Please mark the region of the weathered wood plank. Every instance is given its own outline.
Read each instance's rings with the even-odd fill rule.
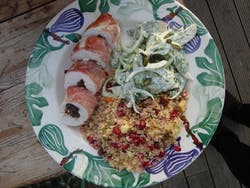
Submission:
[[[249,17],[250,13],[250,1],[248,0],[234,0],[235,6],[236,4],[237,11],[240,17],[243,27],[245,31],[245,33],[247,37],[249,45],[250,45],[250,15]]]
[[[86,185],[85,183],[86,187],[87,188],[102,188],[102,186],[98,186],[92,183],[86,181]]]
[[[1,0],[0,3],[0,23],[4,21],[19,15],[23,13],[27,12],[33,9],[46,4],[55,0]]]
[[[150,188],[162,188],[162,184],[160,183],[157,184],[149,186],[147,187]]]
[[[55,162],[39,144],[28,119],[24,95],[24,80],[28,58],[37,38],[47,23],[57,12],[74,0],[65,0],[63,1],[56,1],[45,6],[6,22],[0,24],[0,39],[1,43],[0,48],[0,57],[1,61],[0,70],[0,123],[0,176],[1,188],[8,187],[17,187],[59,175],[65,171]]]
[[[185,169],[185,171],[186,177],[193,176],[197,175],[195,174],[199,174],[201,173],[209,170],[208,167],[207,162],[205,158],[204,153],[202,153],[190,166]]]
[[[188,184],[193,188],[198,188],[203,186],[206,185],[206,187],[213,188],[214,186],[214,185],[208,166],[204,153],[202,153],[199,157],[199,158],[194,161],[185,171],[185,174],[187,178]]]
[[[180,172],[180,173],[169,179],[163,182],[162,183],[162,187],[165,188],[188,188],[188,185],[185,177],[183,172]]]
[[[207,0],[210,7],[211,11],[213,17],[221,39],[229,62],[232,69],[235,80],[243,103],[249,103],[250,101],[250,69],[250,49],[244,31],[237,13],[237,11],[233,0],[222,1],[212,0]]]
[[[0,98],[0,122],[1,126],[0,137],[0,180],[2,188],[7,187],[15,187],[19,186],[39,180],[60,174],[65,171],[55,162],[51,158],[39,144],[29,122],[28,122],[26,106],[24,96],[24,83],[21,83],[12,88],[2,92]]]
[[[64,1],[57,1],[46,6],[33,11],[19,17],[11,20],[0,24],[0,58],[1,56],[0,72],[1,80],[5,74],[9,72],[19,68],[19,62],[25,59],[27,60],[38,37],[48,22],[53,17],[63,8],[74,0],[66,0]]]
[[[239,182],[234,176],[229,169],[221,155],[217,152],[215,148],[209,145],[205,152],[206,154],[210,170],[211,170],[212,174],[216,187],[238,188],[240,188],[241,187]]]
[[[208,4],[207,6],[206,0],[202,0],[197,3],[197,1],[193,0],[184,0],[184,2],[189,9],[202,21],[214,39],[218,48],[219,49],[223,64],[225,74],[226,88],[236,99],[240,100],[240,99],[231,69],[230,68],[226,54],[223,47],[222,42],[219,35],[209,9]]]
[[[204,171],[199,174],[197,174],[193,176],[188,177],[188,182],[191,188],[203,188],[201,187],[208,188],[215,188],[214,184],[213,183],[210,175],[208,171]]]
[[[198,4],[197,1],[193,0],[185,0],[185,4],[201,19],[208,29],[214,38],[219,49],[222,57],[225,74],[226,84],[227,90],[235,97],[239,100],[240,100],[240,98],[235,84],[233,75],[229,65],[229,60],[226,54],[228,52],[224,50],[224,47],[221,39],[216,28],[214,21],[210,12],[209,9],[207,2],[204,0],[200,0]],[[231,188],[232,187],[239,187],[239,184],[237,179],[233,176],[231,172],[228,168],[225,162],[217,152],[213,149],[209,149],[209,148],[204,151],[207,155],[208,164],[209,166],[212,177],[214,180],[216,187],[221,187],[226,185],[230,183]],[[243,131],[239,130],[239,134],[244,134]],[[217,20],[217,17],[213,18]],[[233,71],[235,71],[234,68]],[[216,165],[219,164],[218,166]]]

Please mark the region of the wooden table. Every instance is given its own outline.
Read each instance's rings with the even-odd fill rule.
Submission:
[[[18,187],[26,185],[53,177],[65,172],[47,153],[39,144],[33,131],[27,116],[27,111],[24,96],[24,84],[26,68],[29,56],[34,45],[38,37],[50,19],[57,14],[56,13],[74,0],[0,0],[0,126],[0,188],[13,187]],[[203,21],[215,39],[221,53],[224,65],[227,89],[237,98],[244,103],[250,103],[250,0],[184,0],[185,5],[189,8]],[[181,173],[171,179],[153,187],[196,188],[212,188],[217,187],[238,188],[242,187],[238,181],[231,173],[220,154],[219,155],[211,145],[206,150],[191,166]],[[235,131],[240,137],[242,141],[250,144],[250,130],[242,126],[236,126],[229,123],[229,127]],[[86,187],[97,187],[89,183]]]

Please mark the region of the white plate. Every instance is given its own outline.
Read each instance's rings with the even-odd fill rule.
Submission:
[[[222,112],[225,92],[224,75],[223,67],[219,53],[214,41],[209,33],[202,23],[188,10],[180,4],[172,0],[109,0],[111,1],[97,0],[88,1],[80,0],[73,3],[60,12],[48,25],[39,38],[32,52],[27,70],[26,81],[26,99],[31,122],[40,142],[52,157],[67,170],[80,178],[83,178],[96,184],[111,187],[142,187],[161,182],[171,177],[180,172],[193,162],[208,144],[212,137],[217,127]],[[124,171],[119,172],[109,166],[86,141],[83,141],[79,128],[68,127],[61,124],[59,118],[59,107],[64,97],[65,92],[63,87],[64,77],[64,70],[70,66],[71,60],[70,54],[72,49],[87,26],[99,16],[101,12],[108,12],[119,21],[123,29],[129,27],[135,26],[140,22],[158,19],[168,22],[170,26],[187,26],[194,22],[198,28],[197,36],[185,46],[185,55],[190,64],[190,71],[195,79],[187,85],[190,96],[186,115],[190,123],[190,132],[183,127],[179,139],[179,145],[182,151],[176,151],[174,147],[165,148],[167,155],[156,167],[148,169],[141,174]]]

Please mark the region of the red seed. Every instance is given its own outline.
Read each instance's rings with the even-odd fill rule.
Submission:
[[[100,155],[104,155],[105,153],[106,152],[102,149],[104,148],[99,148],[98,153]]]
[[[106,86],[107,89],[111,88],[112,86],[113,88],[113,84],[112,81],[109,81]]]
[[[164,157],[166,152],[165,151],[161,151],[159,154],[159,157],[162,157],[160,158]]]
[[[148,147],[152,152],[155,148],[154,145],[149,145]]]
[[[173,119],[177,117],[178,115],[178,111],[177,110],[173,110],[170,115],[170,119]]]
[[[120,146],[118,143],[111,143],[111,147],[112,146],[117,149],[121,147]]]
[[[124,144],[123,146],[122,144],[122,150],[124,150],[128,149],[129,145],[128,144]]]
[[[165,107],[169,104],[169,100],[164,98],[163,96],[160,96],[160,100],[159,103],[164,107]]]
[[[95,141],[92,145],[95,149],[99,149],[100,147],[100,145],[96,142]]]
[[[137,138],[133,140],[133,144],[136,146],[139,146],[140,142],[141,141]]]
[[[93,144],[95,140],[93,137],[94,136],[87,136],[87,139],[90,144]]]
[[[140,143],[143,144],[147,143],[146,142],[145,138],[141,137],[140,139]]]
[[[181,149],[180,147],[175,145],[173,148],[174,150],[178,152],[182,150]]]
[[[124,117],[126,114],[127,113],[123,110],[117,110],[117,116],[120,117]]]
[[[117,126],[113,128],[113,133],[119,136],[122,134],[120,128]]]
[[[140,120],[139,127],[141,130],[145,129],[146,128],[146,124],[145,120]]]
[[[124,108],[125,106],[125,102],[123,101],[121,101],[118,105],[119,108]]]
[[[133,139],[133,140],[137,138],[138,136],[138,135],[134,133],[130,133],[129,138]]]
[[[105,158],[109,159],[112,159],[112,155],[109,155]]]
[[[143,167],[146,168],[150,166],[150,161],[144,161],[143,163]]]

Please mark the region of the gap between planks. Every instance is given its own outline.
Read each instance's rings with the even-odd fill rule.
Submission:
[[[1,0],[0,5],[0,23],[2,23],[12,19],[18,16],[20,16],[43,6],[56,0],[38,0],[34,1],[26,0]]]

